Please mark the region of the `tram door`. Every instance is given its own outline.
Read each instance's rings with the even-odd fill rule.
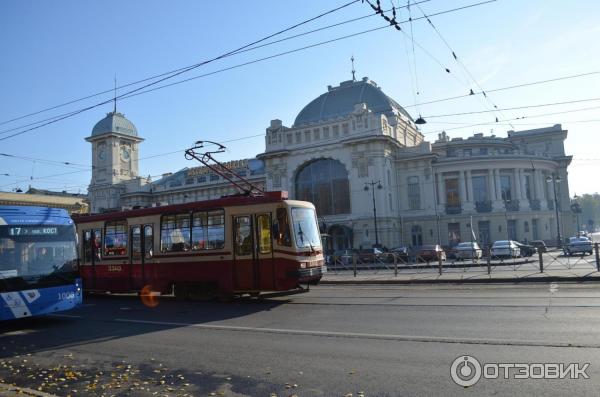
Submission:
[[[235,216],[233,220],[234,228],[234,289],[240,291],[263,290],[274,290],[275,282],[273,251],[271,229],[271,213],[261,213],[263,214]]]
[[[152,278],[152,270],[150,267],[149,259],[151,259],[153,254],[153,225],[135,225],[130,227],[130,239],[131,243],[130,258],[130,271],[129,273],[131,289],[138,291],[151,282]]]
[[[234,216],[233,221],[233,228],[234,262],[233,266],[234,280],[234,289],[238,291],[248,291],[257,290],[259,287],[258,279],[259,275],[258,262],[255,234],[254,220],[252,215],[244,215],[240,216]]]

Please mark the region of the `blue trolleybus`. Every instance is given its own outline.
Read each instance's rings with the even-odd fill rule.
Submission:
[[[41,207],[13,206],[0,206],[0,320],[4,320],[41,315],[72,309],[82,302],[81,280],[78,271],[77,243],[75,225],[65,210]]]

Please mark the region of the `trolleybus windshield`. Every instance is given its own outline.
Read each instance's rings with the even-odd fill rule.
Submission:
[[[292,216],[292,220],[295,238],[297,247],[302,248],[309,248],[321,247],[320,232],[317,224],[315,211],[310,208],[302,208],[296,207],[291,210]]]
[[[30,284],[38,282],[45,276],[49,276],[57,281],[66,281],[65,278],[72,279],[77,276],[77,260],[75,226],[71,225],[26,225],[21,226],[9,225],[0,227],[0,288],[4,289],[14,282]]]

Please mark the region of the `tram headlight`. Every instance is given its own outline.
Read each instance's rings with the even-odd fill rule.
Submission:
[[[307,263],[305,262],[301,262],[300,264],[300,268],[303,269],[307,267]]]

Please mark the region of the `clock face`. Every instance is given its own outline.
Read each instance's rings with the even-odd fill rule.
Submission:
[[[106,157],[106,147],[103,145],[102,145],[98,147],[98,153],[97,155],[100,160],[104,160]]]
[[[121,159],[124,161],[129,161],[130,157],[130,150],[126,146],[122,146],[120,151]]]

